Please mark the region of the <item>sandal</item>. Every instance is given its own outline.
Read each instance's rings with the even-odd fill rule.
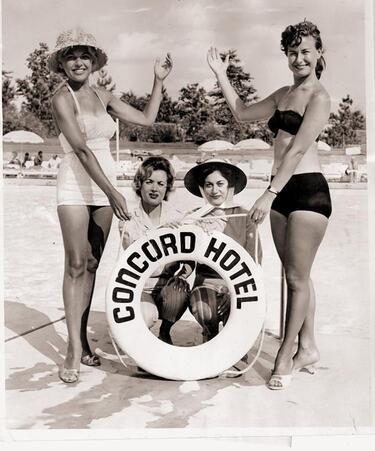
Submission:
[[[310,364],[300,368],[299,371],[302,372],[307,372],[309,374],[314,375],[316,372],[316,366],[314,364]]]
[[[87,366],[96,367],[101,365],[100,357],[94,354],[91,355],[87,354],[81,357],[81,363]]]
[[[286,388],[290,385],[292,378],[292,374],[285,375],[273,374],[272,374],[267,384],[267,387],[272,390],[282,390]]]
[[[72,383],[78,382],[79,378],[79,370],[78,370],[74,368],[69,369],[62,366],[59,370],[58,375],[60,379],[64,382],[69,384]]]

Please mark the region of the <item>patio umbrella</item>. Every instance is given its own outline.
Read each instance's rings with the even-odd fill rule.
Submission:
[[[240,141],[234,146],[234,150],[239,149],[257,149],[255,150],[264,149],[269,149],[270,145],[261,139],[251,138],[252,139],[247,139]]]
[[[323,141],[320,141],[319,139],[318,144],[318,150],[322,150],[329,151],[331,150],[331,148],[328,144]]]
[[[198,149],[200,151],[213,151],[228,150],[233,148],[233,144],[227,141],[221,140],[213,140],[205,143],[199,146]]]
[[[45,141],[40,136],[33,132],[22,130],[19,130],[15,131],[9,132],[4,135],[3,136],[3,142],[14,143],[22,143],[20,144],[27,143],[42,143]]]
[[[44,142],[43,138],[33,132],[22,130],[16,130],[18,131],[13,131],[6,133],[3,137],[3,142],[12,143],[16,143],[21,144],[21,164],[23,159],[23,144],[28,143],[36,144]],[[22,173],[22,163],[20,169]]]

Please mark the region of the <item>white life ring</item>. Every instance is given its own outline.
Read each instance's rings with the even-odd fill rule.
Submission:
[[[197,380],[216,376],[241,359],[253,345],[261,329],[265,315],[265,295],[261,270],[245,249],[233,239],[220,232],[206,233],[199,227],[190,225],[176,229],[166,228],[156,229],[133,243],[121,254],[111,275],[106,292],[106,314],[111,332],[117,344],[146,371],[161,377],[174,380]],[[140,299],[145,281],[160,265],[182,260],[194,260],[207,265],[219,273],[226,283],[231,297],[231,308],[228,321],[220,333],[208,342],[192,347],[182,347],[170,345],[157,338],[146,326],[140,307]]]

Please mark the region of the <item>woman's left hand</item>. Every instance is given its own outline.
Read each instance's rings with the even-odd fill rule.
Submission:
[[[168,76],[171,71],[173,66],[173,62],[171,57],[169,53],[167,53],[167,55],[163,63],[160,59],[161,58],[157,58],[155,63],[154,68],[155,77],[161,81],[162,81]]]
[[[256,224],[261,224],[264,220],[267,215],[270,211],[272,203],[275,198],[274,194],[267,191],[265,191],[256,201],[250,210],[248,214],[251,220]]]

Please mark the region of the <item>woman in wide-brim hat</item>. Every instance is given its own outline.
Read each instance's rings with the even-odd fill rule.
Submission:
[[[198,220],[197,225],[201,226],[207,231],[217,230],[231,237],[244,247],[254,260],[260,263],[262,258],[262,251],[260,242],[256,245],[257,234],[256,227],[248,215],[248,211],[235,201],[233,196],[241,192],[247,186],[247,176],[242,170],[228,161],[220,159],[210,159],[191,168],[184,177],[185,187],[194,195],[205,199],[205,204],[202,208],[196,209],[186,215],[186,218]],[[194,282],[189,302],[189,309],[203,329],[203,340],[207,341],[214,337],[219,331],[220,322],[225,324],[229,316],[230,306],[230,299],[228,290],[222,278],[211,267],[197,262]],[[179,277],[187,279],[192,271],[191,266],[187,265]],[[199,218],[205,219],[199,222]],[[173,326],[171,322],[169,329]],[[228,215],[232,217],[222,217]]]
[[[163,81],[172,69],[172,62],[169,54],[162,63],[158,58],[154,67],[154,84],[150,99],[144,111],[140,111],[120,100],[107,90],[89,85],[90,75],[104,66],[107,61],[107,53],[97,44],[93,35],[77,28],[61,33],[57,39],[56,46],[49,56],[49,66],[52,71],[63,74],[67,81],[58,88],[52,99],[52,109],[64,154],[60,167],[57,180],[57,196],[58,214],[62,231],[65,253],[65,267],[63,287],[63,294],[68,332],[68,348],[65,361],[59,371],[59,377],[66,383],[78,382],[80,363],[92,366],[100,365],[100,359],[91,352],[87,337],[87,322],[93,291],[95,275],[110,229],[113,213],[120,219],[125,220],[129,219],[125,198],[116,188],[116,166],[110,152],[109,141],[116,131],[116,125],[113,118],[117,118],[124,122],[142,125],[150,125],[154,122],[161,102]]]

